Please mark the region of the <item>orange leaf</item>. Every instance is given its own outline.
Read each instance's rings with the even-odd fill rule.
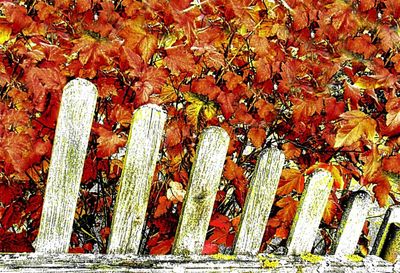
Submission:
[[[355,39],[347,40],[347,41],[346,45],[349,50],[356,53],[364,55],[365,58],[368,59],[372,56],[377,49],[375,45],[372,43],[371,38],[369,35],[365,34],[358,37],[353,38]]]
[[[398,154],[394,156],[390,156],[389,158],[384,158],[382,163],[383,167],[384,170],[395,173],[400,174],[400,154]]]
[[[298,201],[294,200],[290,195],[279,200],[275,205],[281,208],[283,208],[282,209],[278,211],[276,217],[280,219],[284,222],[291,223],[296,213],[297,208],[298,204]]]
[[[264,129],[262,128],[251,128],[248,133],[248,136],[250,140],[256,148],[260,148],[264,142],[266,137],[266,133]]]
[[[304,187],[304,177],[302,173],[298,170],[294,169],[283,169],[277,192],[278,195],[282,196],[290,193],[294,190],[298,193],[304,192],[303,191]]]
[[[381,208],[388,205],[389,194],[391,189],[391,185],[388,179],[384,174],[380,173],[375,176],[371,182],[372,183],[377,185],[373,188],[373,190],[376,198]]]
[[[365,163],[363,167],[363,174],[366,179],[366,180],[370,180],[376,173],[380,168],[381,166],[381,156],[379,153],[377,146],[374,143],[371,150],[364,153],[361,158]]]
[[[331,224],[336,214],[338,209],[339,209],[337,197],[333,194],[332,193],[329,197],[327,204],[324,211],[323,218],[324,222],[327,224]]]
[[[352,111],[346,112],[339,116],[344,120],[341,126],[337,133],[334,147],[336,148],[344,146],[349,146],[359,140],[363,138],[372,141],[376,131],[375,130],[377,125],[376,121],[364,113],[358,110],[354,110]]]
[[[244,174],[244,169],[235,163],[229,158],[227,158],[223,174],[226,179],[231,180],[235,179],[236,178],[240,180],[245,179]]]
[[[386,124],[388,127],[395,128],[399,126],[400,126],[400,98],[396,98],[398,97],[390,99],[389,99],[385,106],[388,113],[387,112],[386,119]]]
[[[288,237],[289,233],[289,229],[286,225],[282,225],[278,227],[275,234],[276,236],[282,238],[282,239],[286,239]]]
[[[301,154],[301,149],[297,148],[296,146],[289,142],[282,144],[282,149],[284,153],[286,158],[288,159],[292,159],[300,156]]]
[[[117,152],[117,150],[125,145],[127,140],[125,136],[118,135],[111,131],[103,127],[96,127],[92,130],[95,132],[100,136],[97,140],[98,145],[97,148],[97,156],[101,158],[110,156],[111,155]]]
[[[157,218],[166,213],[170,207],[172,203],[171,200],[170,202],[166,196],[161,196],[158,201],[158,204],[155,212],[154,217]]]
[[[172,245],[174,241],[174,237],[172,238],[158,242],[159,243],[150,249],[150,254],[153,255],[164,255],[169,253],[172,247]]]

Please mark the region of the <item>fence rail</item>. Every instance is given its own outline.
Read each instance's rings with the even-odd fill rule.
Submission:
[[[102,272],[132,271],[139,272],[249,272],[313,272],[318,269],[327,272],[359,272],[399,272],[399,263],[393,264],[372,255],[361,261],[349,261],[344,255],[354,254],[370,204],[370,196],[365,192],[356,192],[348,202],[333,248],[336,255],[312,259],[303,254],[311,251],[333,183],[330,173],[320,169],[308,177],[290,233],[287,245],[288,255],[277,258],[265,256],[260,258],[254,257],[259,251],[263,235],[273,202],[284,162],[283,153],[274,148],[266,149],[261,153],[253,174],[234,245],[234,256],[217,256],[223,260],[201,255],[227,151],[229,140],[228,134],[220,127],[208,127],[200,136],[172,252],[171,256],[137,256],[143,230],[150,189],[167,116],[159,106],[151,105],[143,106],[134,112],[120,185],[114,212],[111,233],[106,255],[80,255],[65,254],[68,250],[81,177],[97,95],[96,88],[87,80],[77,79],[70,82],[64,89],[54,142],[39,233],[35,245],[36,253],[24,254],[0,254],[0,272],[66,272],[70,271],[87,272],[91,270]],[[400,235],[400,207],[392,207],[388,211],[372,250],[372,254],[384,256],[393,263],[398,259]]]

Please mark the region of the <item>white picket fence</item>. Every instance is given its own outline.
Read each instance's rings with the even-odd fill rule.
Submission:
[[[55,136],[39,232],[35,244],[35,253],[0,254],[0,272],[285,272],[400,272],[400,264],[395,262],[400,252],[400,207],[394,205],[387,212],[372,250],[372,255],[359,260],[346,256],[354,253],[369,209],[370,197],[365,191],[355,192],[346,207],[333,248],[335,254],[311,259],[305,254],[311,251],[333,183],[330,173],[321,169],[308,178],[290,233],[287,244],[288,253],[284,256],[257,256],[273,202],[285,159],[281,151],[275,148],[265,149],[260,155],[253,174],[241,218],[232,256],[205,256],[201,255],[229,143],[229,135],[220,127],[210,127],[202,131],[190,175],[189,183],[171,255],[149,256],[138,255],[152,180],[162,138],[166,115],[160,106],[146,105],[136,110],[132,120],[125,161],[114,211],[107,254],[67,254],[69,246],[78,195],[97,96],[96,86],[85,80],[77,79],[67,84],[64,90]],[[389,262],[379,257],[385,257]]]

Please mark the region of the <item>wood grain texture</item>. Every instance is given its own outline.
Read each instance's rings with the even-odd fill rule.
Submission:
[[[97,92],[95,86],[88,81],[81,79],[76,79],[69,82],[64,89],[57,123],[48,176],[39,233],[34,244],[36,252],[55,253],[60,253],[68,251],[73,222],[86,153],[97,97]]]
[[[139,249],[142,232],[145,222],[146,211],[153,177],[158,156],[166,118],[166,114],[159,106],[153,105],[147,105],[141,107],[134,113],[127,145],[127,150],[123,169],[120,180],[120,186],[115,206],[108,248],[108,253],[132,253],[137,254]]]
[[[261,245],[263,236],[274,199],[285,159],[282,152],[275,148],[265,150],[261,153],[256,165],[251,181],[249,190],[246,199],[240,222],[238,234],[235,241],[234,254],[250,254],[254,255],[258,253]]]
[[[288,239],[288,255],[298,255],[311,251],[320,222],[322,218],[325,207],[333,184],[333,180],[329,172],[319,169],[314,172],[308,179],[298,207],[296,212]]]
[[[254,273],[258,272],[269,273],[315,273],[319,272],[330,273],[389,273],[398,272],[400,268],[398,264],[394,265],[375,256],[369,256],[358,262],[350,261],[343,257],[328,256],[315,263],[308,262],[299,257],[284,257],[280,256],[272,257],[265,256],[260,258],[252,256],[238,256],[232,260],[217,259],[212,256],[195,255],[187,256],[173,256],[169,255],[145,256],[124,255],[78,254],[46,255],[35,253],[20,253],[16,254],[0,254],[0,272],[6,272],[10,273],[21,272],[28,273],[57,272],[72,272],[76,273],[89,272],[130,272],[163,273],[178,273],[182,272],[201,273],[226,273],[230,272],[241,273]],[[267,267],[271,262],[279,260],[276,266]]]
[[[393,206],[391,207],[387,210],[383,220],[380,227],[373,246],[370,254],[380,256],[384,245],[388,236],[388,232],[391,224],[400,224],[400,207],[398,204],[397,206]]]
[[[371,204],[371,197],[367,192],[363,191],[359,191],[352,194],[352,195],[348,201],[337,232],[337,240],[334,240],[332,247],[332,252],[336,255],[348,255],[353,254],[356,249],[359,238],[362,232],[363,227],[367,217],[369,208]]]
[[[229,142],[229,136],[222,128],[216,127],[209,127],[200,135],[199,142],[190,175],[188,188],[185,198],[184,203],[175,238],[173,249],[173,254],[201,254],[206,236],[207,230],[211,216],[214,202],[221,176]]]

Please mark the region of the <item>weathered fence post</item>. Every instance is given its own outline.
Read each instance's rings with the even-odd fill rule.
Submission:
[[[81,79],[76,79],[69,82],[64,88],[55,135],[49,171],[39,232],[35,244],[35,248],[36,252],[56,253],[67,252],[69,248],[70,238],[73,226],[73,222],[76,206],[86,153],[97,97],[97,92],[95,86],[87,80]]]
[[[235,240],[234,254],[250,254],[254,255],[258,253],[261,245],[263,236],[272,205],[275,197],[276,191],[281,174],[285,158],[282,152],[275,148],[265,150],[261,153],[256,165],[246,199],[243,211],[241,215],[241,219],[238,233]]]
[[[322,216],[333,184],[333,180],[329,172],[321,169],[314,172],[308,179],[305,189],[301,197],[288,239],[288,255],[299,255],[311,251]]]
[[[108,253],[132,253],[137,254],[139,249],[142,232],[144,226],[147,207],[151,186],[159,151],[165,120],[166,122],[166,114],[159,106],[153,105],[146,105],[136,110],[133,116],[127,147],[124,165],[120,180],[120,188],[117,197],[112,224],[110,238],[108,248]]]
[[[380,256],[384,259],[388,261],[393,263],[399,260],[400,252],[400,224],[393,223],[390,226],[385,244],[383,246]]]
[[[391,226],[395,224],[400,224],[400,206],[391,206],[387,211],[385,215],[377,235],[372,249],[370,254],[380,256],[384,253],[382,253],[385,243],[387,243],[387,239],[391,237],[393,234],[392,233],[389,237],[389,231],[397,231],[396,230],[394,226],[394,230],[391,229]],[[399,255],[400,251],[400,249],[397,249],[397,255]],[[394,235],[395,236],[400,236],[398,235]]]
[[[370,196],[367,192],[363,191],[359,191],[352,194],[347,204],[338,229],[336,239],[332,246],[332,250],[335,255],[348,255],[353,254],[357,246],[358,241],[362,231],[363,226],[367,217],[368,212],[371,202]]]
[[[179,222],[172,252],[175,254],[201,254],[206,236],[207,230],[211,216],[214,202],[221,176],[229,142],[229,136],[222,128],[216,127],[208,127],[200,136],[199,142],[190,175],[188,188],[185,198],[181,216]]]

